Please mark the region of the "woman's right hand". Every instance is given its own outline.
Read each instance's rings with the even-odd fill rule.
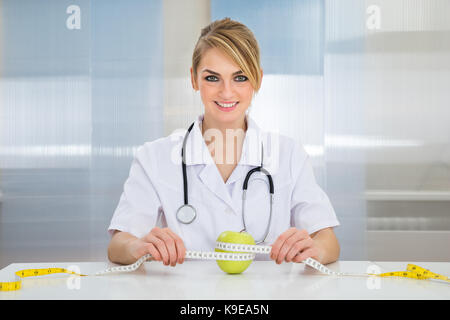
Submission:
[[[184,262],[186,250],[183,242],[181,238],[168,228],[164,228],[154,227],[148,234],[141,238],[133,239],[129,244],[130,253],[136,260],[146,254],[150,253],[155,261],[163,261],[164,265],[168,265],[175,266],[177,262],[181,264]]]

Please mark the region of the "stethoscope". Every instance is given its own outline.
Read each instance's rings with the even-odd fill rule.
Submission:
[[[184,138],[181,152],[182,162],[183,183],[184,193],[184,204],[177,210],[176,217],[178,221],[184,224],[189,224],[193,222],[196,218],[197,214],[196,209],[192,206],[188,204],[188,190],[186,170],[186,166],[185,149],[188,136],[195,122],[190,125]],[[264,242],[269,232],[271,222],[273,203],[274,187],[272,178],[270,174],[267,170],[263,168],[263,147],[262,149],[261,160],[261,164],[259,167],[252,169],[248,172],[246,176],[243,184],[242,205],[242,219],[244,228],[240,232],[246,231],[245,214],[245,210],[246,194],[248,186],[248,182],[252,174],[256,172],[260,172],[264,173],[267,177],[269,182],[270,200],[270,211],[269,220],[263,239],[259,241],[256,241],[256,245]]]

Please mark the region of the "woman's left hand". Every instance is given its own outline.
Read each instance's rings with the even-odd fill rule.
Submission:
[[[300,230],[294,227],[292,227],[281,234],[273,244],[271,249],[270,258],[278,264],[284,261],[287,262],[296,262],[298,263],[310,257],[319,261],[322,254],[322,249],[310,236],[306,230]]]

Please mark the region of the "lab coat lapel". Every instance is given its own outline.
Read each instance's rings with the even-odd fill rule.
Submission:
[[[203,169],[199,172],[199,177],[205,186],[219,198],[232,208],[233,208],[233,203],[226,186],[215,163],[210,163],[205,165]]]
[[[193,142],[196,142],[196,146],[194,149],[192,161],[187,160],[188,164],[205,164],[199,173],[199,178],[207,188],[233,209],[233,200],[230,195],[217,167],[204,141],[198,124],[203,120],[204,115],[199,116],[193,129],[192,136]],[[261,149],[260,130],[256,123],[249,117],[247,117],[248,130],[244,139],[242,155],[239,163],[229,178],[227,182],[231,183],[240,179],[246,174],[246,170],[260,165],[261,160],[260,155]],[[188,144],[188,150],[193,147]],[[236,192],[233,192],[233,196],[237,196]]]
[[[197,165],[203,165],[198,174],[200,180],[205,186],[208,189],[224,202],[232,207],[232,200],[229,194],[226,186],[215,163],[214,162],[203,138],[200,128],[199,123],[203,121],[204,115],[202,114],[197,118],[186,146],[186,166]]]

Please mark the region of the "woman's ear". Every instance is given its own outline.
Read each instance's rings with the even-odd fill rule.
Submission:
[[[263,70],[261,67],[260,71],[261,69],[261,75],[259,84],[259,88],[261,88],[262,81],[263,77]],[[255,90],[253,93],[253,99],[256,95],[257,93]]]
[[[263,70],[261,67],[261,77],[259,86],[261,86],[263,77]]]
[[[191,76],[191,80],[192,86],[195,91],[199,90],[198,89],[196,82],[194,78],[192,66],[190,69]]]

